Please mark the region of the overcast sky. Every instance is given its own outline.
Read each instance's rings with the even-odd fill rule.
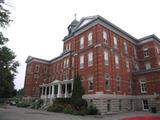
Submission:
[[[16,59],[20,62],[21,65],[18,69],[18,73],[15,80],[15,86],[18,90],[24,86],[25,70],[26,66],[25,61],[29,55],[49,60],[61,54],[63,48],[63,44],[62,40],[65,35],[67,35],[67,27],[71,22],[74,18],[74,14],[77,13],[77,20],[79,20],[85,16],[100,15],[132,35],[137,38],[140,38],[152,34],[154,34],[160,38],[160,0],[100,0],[6,0],[10,3],[7,4],[14,6],[10,10],[12,14],[11,15],[12,19],[14,20],[5,32],[6,36],[9,37],[10,41],[7,45],[16,53],[17,57]]]

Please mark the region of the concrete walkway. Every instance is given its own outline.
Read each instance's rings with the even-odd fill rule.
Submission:
[[[78,116],[67,114],[59,113],[55,113],[43,111],[30,109],[22,108],[18,108],[14,106],[8,106],[10,105],[6,106],[0,107],[0,120],[119,120],[123,118],[137,116],[160,116],[160,113],[153,114],[148,112],[133,112],[121,113],[112,115],[98,116]]]

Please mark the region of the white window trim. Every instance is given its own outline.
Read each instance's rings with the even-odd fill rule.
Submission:
[[[124,45],[124,49],[126,54],[128,54],[128,50],[127,43],[125,40]]]
[[[111,81],[110,76],[107,72],[107,74],[105,74],[105,81],[106,91],[110,91],[111,89],[111,83],[110,79]],[[106,81],[109,81],[109,88],[107,88],[106,83]]]
[[[118,40],[117,36],[114,35],[113,37],[114,47],[115,48],[117,49],[118,47]]]
[[[93,33],[91,32],[89,32],[88,35],[88,46],[91,46],[92,44],[93,37]]]
[[[88,91],[93,91],[94,89],[94,84],[93,86],[94,82],[93,80],[94,80],[93,76],[89,76],[88,79]],[[92,89],[90,89],[90,82],[92,82]]]
[[[80,69],[84,68],[84,55],[81,55],[80,58]]]
[[[104,53],[104,63],[105,65],[109,65],[109,55],[108,51],[105,50]]]
[[[115,62],[116,68],[119,68],[119,57],[116,53],[115,55]]]
[[[148,61],[146,64],[145,62],[145,69],[148,70],[152,69],[151,65]]]
[[[108,42],[108,33],[105,31],[103,31],[103,38],[104,42]]]
[[[80,49],[83,49],[84,47],[84,39],[83,35],[80,39]]]
[[[145,80],[140,80],[140,83],[141,93],[147,93],[147,91],[146,88],[147,90],[146,81]],[[141,85],[145,84],[145,88],[143,88],[143,86]],[[144,89],[146,90],[143,90]]]
[[[145,47],[144,49],[143,47],[143,53],[145,58],[150,56],[149,53],[149,48]]]
[[[93,65],[93,52],[89,52],[88,55],[88,65],[89,67]]]
[[[148,111],[149,109],[149,105],[148,100],[144,99],[142,101],[142,106],[144,111]],[[148,109],[145,109],[144,106],[144,100],[146,100],[148,104]]]

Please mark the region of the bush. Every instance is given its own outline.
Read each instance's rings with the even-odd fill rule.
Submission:
[[[83,99],[74,99],[76,100],[72,100],[72,104],[75,106],[79,107],[79,108],[83,107],[87,107],[87,101]]]
[[[67,113],[72,114],[73,114],[74,110],[73,108],[64,108],[63,112],[69,114]]]
[[[8,99],[4,98],[0,98],[0,104],[6,103],[4,102]]]
[[[88,114],[91,115],[97,115],[98,111],[96,108],[97,107],[91,106],[89,106],[88,109]]]
[[[40,100],[36,99],[38,100],[34,100],[31,105],[31,108],[36,109],[40,108],[43,104],[43,100],[39,99]]]
[[[62,104],[53,104],[52,106],[48,107],[47,111],[52,112],[63,112],[64,107],[63,106]]]
[[[16,106],[19,107],[25,107],[25,108],[30,106],[30,103],[28,102],[19,102],[19,104],[18,102]]]

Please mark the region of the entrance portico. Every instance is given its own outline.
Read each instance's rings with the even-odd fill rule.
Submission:
[[[41,95],[40,94],[42,100],[43,99],[48,99],[63,98],[67,98],[71,97],[73,88],[73,81],[72,79],[70,80],[66,80],[62,81],[58,80],[54,80],[54,81],[48,84],[44,84],[40,85]]]

